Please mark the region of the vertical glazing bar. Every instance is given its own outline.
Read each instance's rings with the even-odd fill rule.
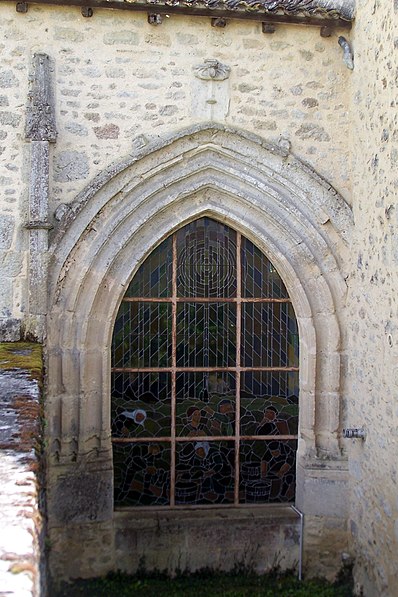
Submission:
[[[177,304],[176,300],[177,294],[177,236],[174,232],[172,242],[172,361],[171,384],[171,460],[170,483],[170,505],[175,507],[175,486],[176,450],[176,443],[175,439],[176,435],[176,356],[177,334],[176,326],[177,308]]]
[[[235,426],[235,476],[234,499],[234,504],[238,506],[239,502],[240,470],[239,472],[240,462],[240,402],[241,352],[241,313],[242,309],[241,294],[241,234],[237,231],[237,247],[236,270],[237,293],[236,314],[236,403]]]

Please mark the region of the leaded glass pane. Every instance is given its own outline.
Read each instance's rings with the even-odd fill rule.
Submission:
[[[176,477],[175,494],[176,504],[211,504],[234,503],[234,443],[227,441],[195,441],[178,443],[176,449]]]
[[[294,312],[282,280],[269,260],[249,241],[223,224],[207,218],[202,218],[184,227],[160,245],[144,262],[131,282],[116,319],[112,345],[112,430],[115,470],[115,502],[117,506],[220,505],[294,501],[298,416],[298,332]],[[235,471],[235,451],[239,447],[239,471]],[[240,245],[241,272],[236,272]],[[240,403],[238,424],[236,408],[238,396]],[[236,376],[240,376],[240,388],[236,387]],[[240,313],[240,334],[236,314]]]
[[[130,444],[113,444],[114,468],[114,497],[116,506],[157,506],[169,504],[170,484],[170,471],[171,451],[170,444],[159,442],[145,442]]]
[[[242,296],[246,298],[273,298],[277,299],[288,298],[288,294],[286,288],[275,268],[265,255],[247,239],[242,238],[242,247],[241,251],[242,267]]]
[[[242,305],[242,334],[241,338],[243,367],[289,367],[298,366],[298,338],[297,325],[293,309],[290,303],[247,303]]]
[[[218,297],[222,298],[236,296],[236,232],[224,225],[208,218],[201,218],[189,224],[177,232],[177,295],[181,297]]]
[[[184,367],[218,367],[235,366],[236,362],[236,308],[235,304],[211,303],[183,303],[177,305],[177,366]]]
[[[128,297],[167,297],[171,295],[172,277],[172,241],[170,237],[155,249],[153,251],[140,267],[130,284],[125,296]]]
[[[240,435],[296,435],[298,430],[298,372],[270,372],[252,371],[242,373],[241,380],[241,406]]]
[[[241,441],[240,458],[240,503],[293,502],[295,497],[295,473],[297,440],[269,441],[254,441]]]
[[[117,373],[113,372],[112,377],[112,437],[168,437],[171,433],[171,373]]]
[[[116,320],[112,346],[113,354],[113,366],[118,368],[165,367],[170,365],[171,357],[171,305],[166,303],[124,302],[120,308]]]
[[[221,372],[210,372],[206,373],[179,373],[176,377],[176,434],[183,437],[218,436],[228,436],[234,434],[235,426],[235,409],[236,391],[235,376],[229,373]]]

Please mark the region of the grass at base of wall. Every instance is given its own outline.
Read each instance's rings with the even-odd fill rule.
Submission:
[[[54,597],[114,597],[245,597],[349,597],[353,596],[351,580],[346,577],[333,584],[320,580],[299,581],[293,574],[280,575],[274,574],[259,576],[248,574],[223,574],[201,572],[190,575],[182,575],[172,579],[160,575],[149,578],[141,577],[133,577],[119,573],[109,575],[105,578],[88,580],[79,580],[69,585],[65,584]]]

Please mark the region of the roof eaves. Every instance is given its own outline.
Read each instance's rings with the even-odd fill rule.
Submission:
[[[208,9],[230,11],[240,11],[244,10],[269,14],[281,14],[308,17],[315,16],[329,18],[337,18],[349,21],[353,20],[355,12],[355,0],[155,0],[150,2],[156,12],[156,6],[160,5],[174,7],[206,8]],[[142,3],[147,3],[140,0],[118,0],[121,2],[138,5]],[[113,0],[112,4],[116,4]]]

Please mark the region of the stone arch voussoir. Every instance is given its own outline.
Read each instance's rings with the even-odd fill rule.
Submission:
[[[50,272],[48,329],[50,434],[55,440],[58,460],[68,462],[72,454],[83,457],[93,452],[109,451],[109,348],[116,311],[129,281],[148,253],[171,232],[194,218],[207,214],[239,230],[267,254],[283,278],[293,302],[300,329],[301,347],[301,450],[308,455],[320,449],[335,455],[339,449],[340,356],[344,349],[341,331],[341,316],[345,300],[344,268],[347,262],[348,246],[352,225],[352,216],[348,206],[335,190],[295,157],[253,135],[220,127],[202,125],[170,137],[162,142],[144,147],[138,155],[125,160],[100,175],[67,210],[53,239]],[[320,405],[328,400],[327,416]]]

